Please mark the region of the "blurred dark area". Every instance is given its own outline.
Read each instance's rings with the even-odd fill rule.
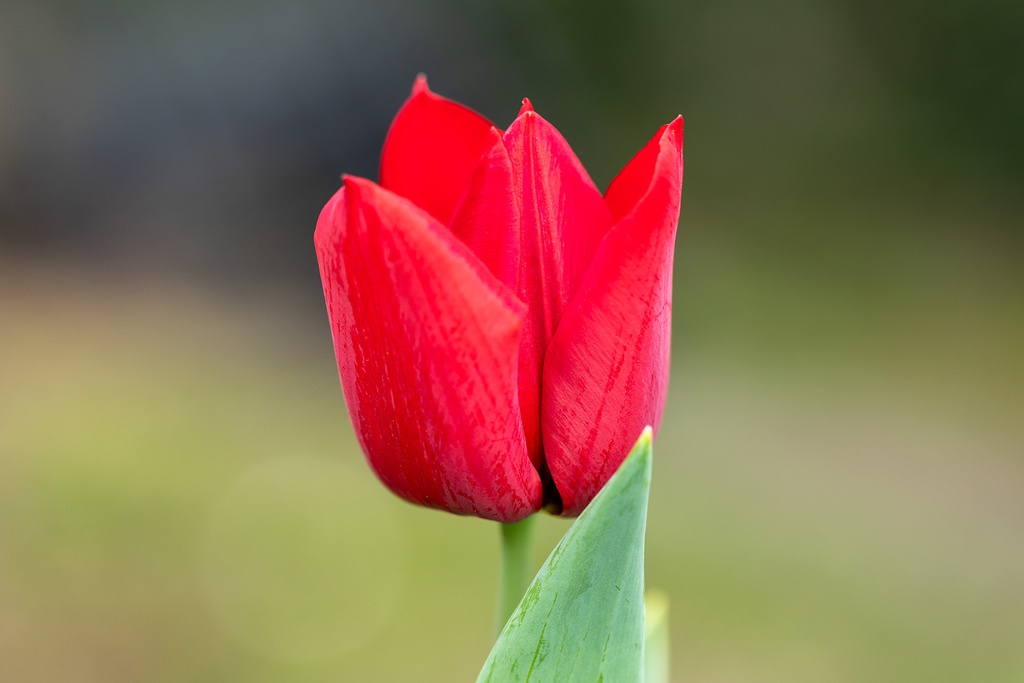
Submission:
[[[1019,249],[1024,208],[1024,5],[1010,0],[943,2],[852,0],[757,2],[500,2],[386,0],[214,2],[7,0],[0,9],[0,244],[4,249],[59,254],[115,269],[164,270],[228,279],[317,278],[309,237],[320,207],[336,188],[341,171],[373,177],[384,133],[417,72],[427,72],[434,90],[469,104],[502,125],[512,119],[523,95],[563,131],[602,188],[660,123],[682,112],[687,123],[686,211],[728,215],[738,211],[760,219],[739,221],[745,230],[757,230],[796,210],[824,215],[866,205],[983,204],[993,215],[970,228],[988,231],[984,238]]]

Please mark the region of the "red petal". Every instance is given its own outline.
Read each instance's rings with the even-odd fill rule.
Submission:
[[[512,192],[513,172],[510,159],[499,131],[492,129],[493,146],[484,156],[473,175],[451,225],[452,233],[465,243],[497,277],[513,291],[520,291],[521,274],[520,213],[519,204]],[[526,440],[531,459],[539,471],[542,466],[540,427],[540,366],[545,340],[536,339],[537,326],[528,324],[520,348],[519,398]]]
[[[598,191],[567,143],[554,127],[534,112],[528,100],[524,100],[522,112],[505,134],[504,141],[511,165],[511,195],[520,215],[518,275],[513,289],[529,308],[524,331],[523,352],[520,363],[520,397],[527,440],[536,463],[541,461],[541,373],[544,352],[561,319],[562,314],[611,223],[608,211]],[[509,179],[492,176],[494,181],[485,194],[506,193],[505,184]]]
[[[566,311],[544,358],[542,426],[546,462],[563,501],[563,515],[578,515],[619,466],[646,425],[658,427],[666,395],[669,367],[672,264],[682,185],[682,119],[678,119],[660,131],[649,146],[640,152],[619,176],[609,193],[619,213],[636,196],[629,211],[608,233],[574,299]],[[647,177],[647,187],[638,191],[639,179]]]
[[[520,295],[532,309],[542,312],[543,327],[549,339],[587,269],[599,244],[611,225],[611,217],[605,204],[589,176],[563,137],[550,123],[534,112],[528,100],[524,100],[522,111],[504,136],[513,169],[513,191],[521,211],[521,254]]]
[[[428,89],[425,77],[419,76],[411,95],[396,116],[385,141],[382,155],[380,175],[382,186],[410,200],[447,226],[450,221],[472,172],[484,151],[489,147],[492,124],[482,116],[462,105],[434,94]]]
[[[520,220],[519,209],[511,191],[512,179],[512,167],[499,130],[492,127],[490,134],[491,147],[485,152],[469,180],[461,202],[450,224],[452,233],[469,247],[497,278],[514,292],[517,286],[520,256]]]
[[[342,384],[353,424],[369,462],[383,482],[397,494],[418,504],[505,522],[517,521],[540,508],[541,481],[527,454],[517,399],[517,362],[525,309],[445,227],[405,200],[365,179],[346,178],[344,186],[326,206],[317,225],[315,240]]]

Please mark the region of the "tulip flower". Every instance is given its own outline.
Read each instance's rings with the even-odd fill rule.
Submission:
[[[382,153],[380,184],[350,175],[323,209],[316,228],[315,242],[341,382],[354,428],[371,468],[392,491],[413,503],[513,523],[543,508],[562,515],[578,515],[617,469],[646,425],[658,428],[666,396],[669,368],[672,264],[683,173],[681,117],[662,127],[623,169],[602,196],[563,137],[525,101],[516,119],[503,132],[473,110],[432,93],[421,76],[390,128]]]

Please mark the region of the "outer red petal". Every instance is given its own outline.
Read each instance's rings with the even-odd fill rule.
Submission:
[[[492,125],[488,120],[465,106],[439,96],[429,90],[422,74],[417,79],[411,95],[396,116],[385,141],[382,153],[380,176],[382,186],[408,199],[448,226],[472,172],[482,155],[490,145],[490,132]]]
[[[518,521],[541,507],[541,480],[527,455],[517,398],[517,365],[524,308],[446,228],[409,202],[367,180],[346,178],[344,186],[326,206],[318,222],[315,240],[342,384],[353,424],[371,466],[386,485],[407,500],[428,506],[505,522]]]
[[[678,222],[682,180],[682,118],[665,127],[628,165],[608,192],[617,213],[634,197],[633,205],[602,242],[591,267],[564,316],[544,358],[542,428],[547,465],[561,495],[564,515],[578,515],[615,471],[647,424],[658,428],[665,400],[669,373],[671,290],[674,240]],[[641,179],[646,179],[646,188],[640,193]]]

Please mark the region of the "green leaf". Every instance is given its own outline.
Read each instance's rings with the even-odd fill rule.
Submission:
[[[644,540],[652,458],[652,433],[648,426],[619,469],[556,546],[506,624],[478,678],[478,683],[515,681],[628,683],[643,680],[644,648]]]

